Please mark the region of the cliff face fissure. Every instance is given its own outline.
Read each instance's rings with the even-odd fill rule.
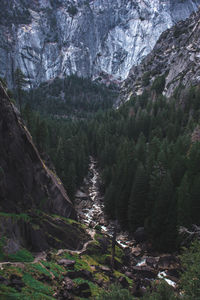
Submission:
[[[143,57],[149,53],[153,48],[161,33],[179,20],[187,18],[200,4],[200,0],[173,1],[169,0],[134,1],[126,0],[99,0],[93,1],[73,0],[69,1],[63,0],[49,1],[51,0],[29,1],[13,0],[9,2],[2,0],[2,12],[0,16],[0,56],[1,66],[0,75],[5,76],[10,84],[12,81],[12,61],[15,69],[18,65],[28,77],[33,84],[38,83],[60,76],[70,75],[75,73],[80,76],[97,78],[107,74],[113,79],[122,80],[126,78],[132,66],[139,63]]]

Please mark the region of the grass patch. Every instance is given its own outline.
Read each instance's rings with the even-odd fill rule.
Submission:
[[[8,260],[16,262],[32,262],[34,259],[33,255],[27,250],[25,249],[21,249],[14,254],[10,254],[7,256]]]
[[[56,215],[55,214],[51,216],[55,219],[59,219],[65,221],[66,223],[71,225],[74,224],[83,225],[78,222],[72,219],[63,217],[64,216]]]
[[[34,278],[29,274],[24,274],[23,279],[24,283],[26,284],[28,288],[35,291],[36,292],[37,292],[48,295],[53,295],[53,289],[50,287],[46,285],[45,285]]]
[[[25,221],[26,222],[30,222],[31,220],[30,216],[24,213],[19,214],[9,213],[0,212],[0,217],[8,218],[12,218],[14,220],[19,220],[21,219]]]
[[[45,267],[49,268],[52,273],[56,278],[61,279],[63,278],[63,274],[66,273],[66,269],[63,267],[54,262],[50,262],[44,261],[42,263]]]
[[[86,261],[88,260],[83,258],[85,257],[81,257],[77,254],[72,255],[68,253],[65,253],[64,256],[64,258],[71,260],[77,261],[76,262],[76,263],[74,267],[75,270],[78,270],[82,269],[90,271],[92,271],[92,269],[91,269],[89,261]]]
[[[21,294],[15,289],[11,287],[9,287],[5,285],[1,284],[0,287],[0,299],[3,300],[13,300],[11,299],[15,300],[22,299]]]
[[[33,273],[44,274],[50,277],[51,277],[51,275],[49,271],[44,267],[40,264],[38,263],[34,264],[30,264],[32,265],[29,267],[30,272]]]

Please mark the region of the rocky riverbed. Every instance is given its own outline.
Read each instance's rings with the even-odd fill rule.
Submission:
[[[163,279],[174,288],[177,288],[177,284],[179,279],[179,275],[178,271],[180,268],[179,261],[175,255],[167,254],[150,254],[149,250],[145,242],[139,243],[140,237],[142,233],[142,229],[138,229],[139,237],[136,235],[136,239],[127,232],[120,231],[120,226],[114,221],[109,220],[104,213],[104,200],[103,196],[100,192],[101,178],[98,169],[97,163],[93,157],[90,157],[89,171],[87,176],[84,180],[83,184],[77,192],[75,200],[75,206],[78,213],[78,217],[80,222],[85,224],[91,228],[98,229],[107,236],[112,237],[113,235],[114,228],[117,228],[117,234],[116,241],[121,248],[123,249],[127,256],[127,263],[124,267],[125,274],[136,282],[135,293],[141,295],[147,286],[151,286],[152,282],[156,280]]]

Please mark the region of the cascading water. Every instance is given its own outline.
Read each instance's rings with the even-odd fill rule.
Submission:
[[[78,215],[79,221],[87,225],[91,230],[95,232],[93,229],[101,229],[101,232],[110,236],[111,238],[113,235],[114,229],[117,225],[118,228],[116,241],[122,248],[127,249],[133,254],[136,268],[146,268],[148,264],[148,259],[151,258],[147,253],[142,255],[140,247],[135,247],[136,243],[134,239],[131,239],[128,233],[120,230],[120,226],[118,226],[115,221],[107,219],[104,213],[104,202],[103,196],[100,191],[101,180],[97,165],[97,161],[92,157],[90,155],[89,171],[87,176],[84,180],[83,185],[77,192],[75,200],[75,204]],[[161,270],[157,270],[158,278],[163,278],[170,285],[174,287],[176,286],[176,283],[168,278],[166,273],[163,268],[162,272]],[[135,254],[138,252],[140,254]]]

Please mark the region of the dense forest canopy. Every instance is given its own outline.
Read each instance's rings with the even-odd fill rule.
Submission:
[[[73,120],[66,120],[55,116],[66,111],[74,110],[74,105],[66,101],[63,111],[57,102],[54,106],[49,105],[49,109],[55,114],[50,117],[41,115],[45,109],[41,101],[35,101],[38,89],[33,99],[27,99],[34,109],[34,113],[30,110],[29,105],[25,105],[24,112],[24,117],[36,143],[40,150],[49,154],[56,168],[56,171],[63,181],[72,200],[76,190],[87,172],[89,154],[97,158],[103,181],[103,189],[105,193],[105,210],[109,217],[118,220],[123,228],[133,232],[140,226],[144,226],[154,247],[160,250],[172,250],[178,248],[178,237],[177,232],[180,225],[190,227],[193,223],[199,224],[200,205],[198,200],[200,191],[200,169],[199,165],[200,153],[200,130],[198,126],[200,105],[199,92],[199,87],[191,87],[188,91],[177,90],[173,98],[167,100],[162,94],[162,80],[156,80],[151,90],[144,92],[141,96],[135,97],[117,110],[105,107],[103,101],[98,104],[101,109],[85,118],[78,117]],[[70,88],[67,95],[69,99],[71,94],[78,103],[83,90],[76,87],[80,82],[69,78],[65,82],[70,82]],[[54,95],[58,94],[57,85],[62,85],[62,80],[56,81],[54,86],[50,86],[49,94],[44,103],[51,103],[51,91]],[[88,106],[86,100],[86,107],[83,103],[85,115],[95,107]]]

